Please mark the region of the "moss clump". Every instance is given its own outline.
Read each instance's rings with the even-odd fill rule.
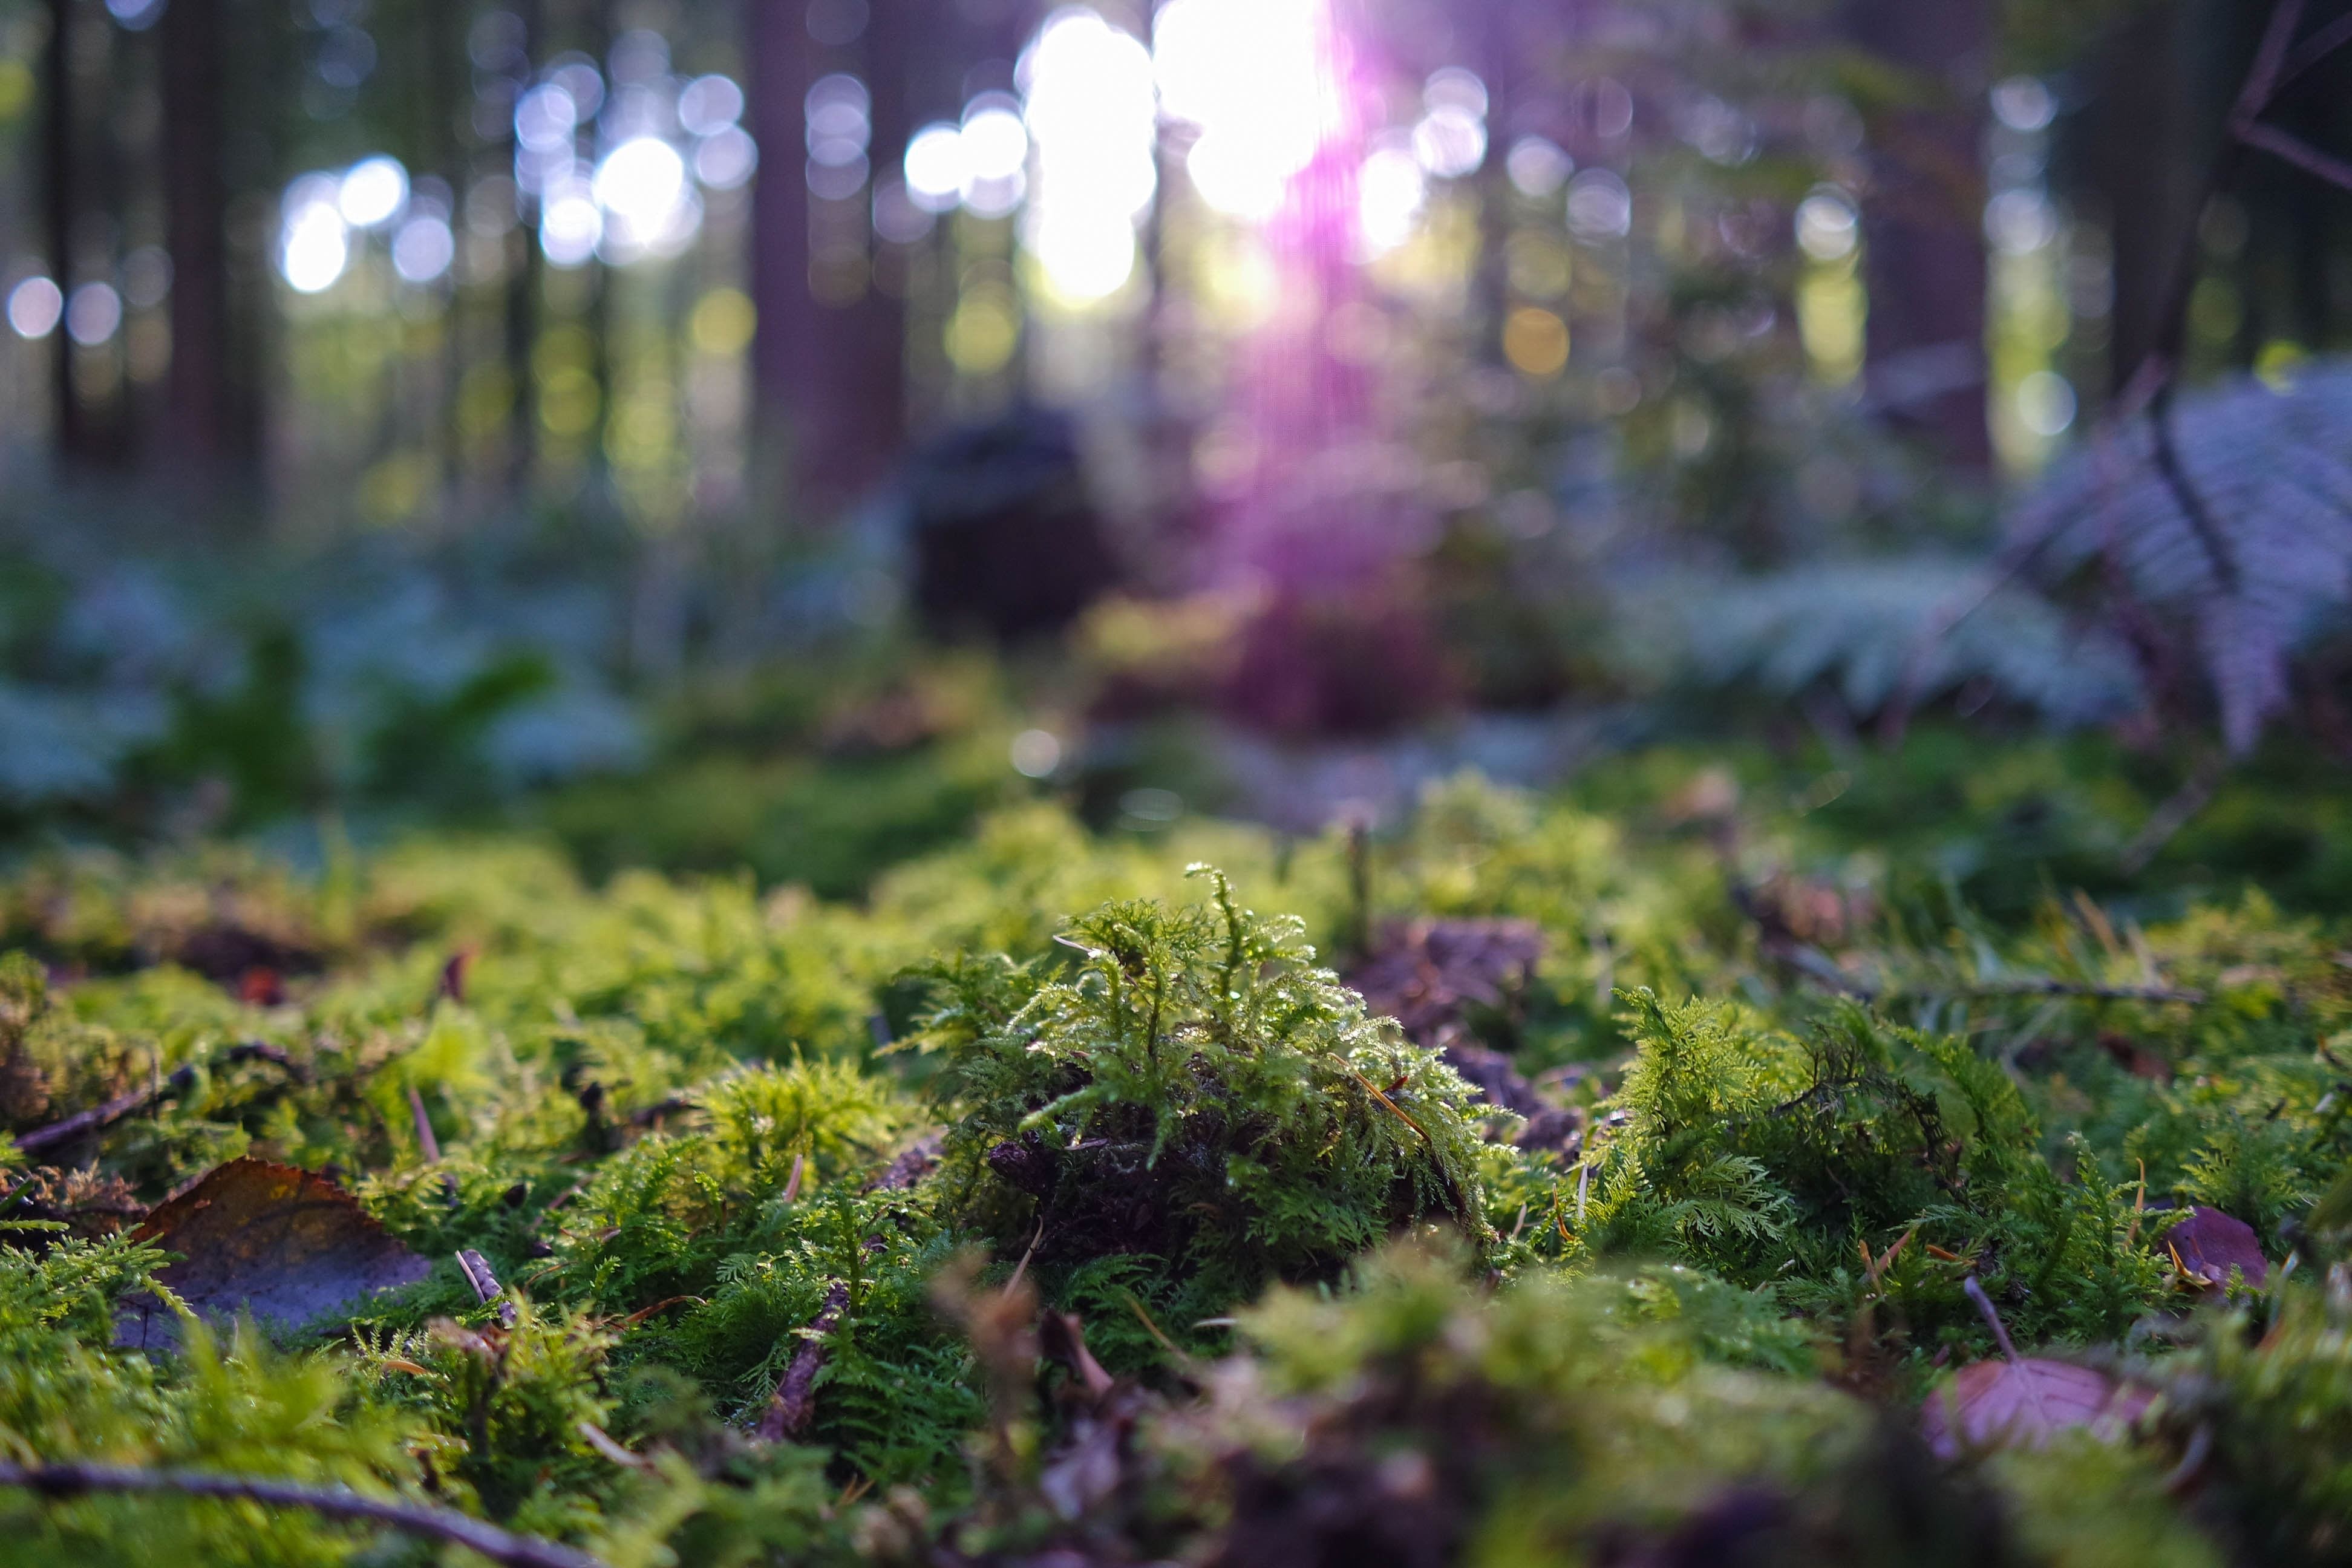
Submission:
[[[1001,959],[957,960],[935,972],[941,997],[922,1040],[939,1057],[938,1107],[950,1121],[945,1177],[958,1216],[1009,1257],[1029,1252],[1041,1268],[1071,1270],[1111,1258],[1148,1258],[1161,1279],[1154,1294],[1192,1317],[1214,1316],[1275,1280],[1328,1278],[1363,1249],[1417,1219],[1443,1218],[1487,1245],[1470,1089],[1435,1053],[1411,1045],[1315,961],[1297,923],[1239,908],[1222,873],[1196,867],[1215,889],[1210,909],[1118,901],[1074,921],[1058,940],[1078,958],[1066,974]]]
[[[1961,1040],[1884,1026],[1857,1005],[1843,1005],[1803,1038],[1755,1024],[1736,1008],[1697,1002],[1669,1007],[1645,991],[1628,996],[1638,1048],[1594,1149],[1588,1200],[1560,1224],[1580,1256],[1668,1253],[1746,1285],[1776,1287],[1789,1303],[1843,1322],[1873,1310],[1932,1344],[1940,1332],[1974,1343],[1981,1329],[1962,1289],[1972,1272],[2006,1305],[2021,1337],[2091,1341],[2113,1337],[2169,1291],[2168,1267],[2151,1244],[2156,1230],[2134,1200],[2085,1170],[2078,1182],[2063,1182],[2042,1153],[2038,1126],[2015,1084]]]

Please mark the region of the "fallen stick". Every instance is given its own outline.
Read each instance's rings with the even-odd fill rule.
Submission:
[[[452,1510],[372,1499],[342,1487],[320,1487],[260,1478],[195,1471],[74,1463],[26,1466],[0,1461],[0,1485],[26,1488],[49,1499],[68,1499],[89,1493],[164,1492],[192,1497],[237,1500],[305,1509],[331,1519],[370,1522],[459,1545],[508,1568],[606,1568],[602,1560],[575,1548],[535,1537],[517,1534]]]
[[[456,1259],[468,1284],[483,1306],[497,1302],[497,1315],[502,1327],[512,1328],[517,1317],[517,1310],[511,1300],[504,1299],[503,1289],[487,1259],[475,1248],[462,1248],[456,1255]]]
[[[15,1144],[21,1152],[38,1152],[61,1144],[67,1144],[89,1133],[101,1130],[155,1103],[169,1095],[184,1092],[195,1080],[193,1066],[183,1066],[159,1085],[130,1092],[17,1137]]]
[[[419,1089],[413,1082],[407,1087],[406,1094],[422,1157],[426,1164],[439,1163],[442,1154]]]
[[[817,1318],[810,1326],[810,1337],[798,1348],[754,1432],[764,1442],[796,1440],[804,1436],[814,1415],[814,1385],[825,1360],[825,1337],[833,1333],[848,1304],[847,1286],[837,1282],[828,1291]]]

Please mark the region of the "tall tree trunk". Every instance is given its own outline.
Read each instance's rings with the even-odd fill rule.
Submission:
[[[2210,41],[2205,7],[2178,5],[2145,7],[2119,31],[2093,78],[2095,100],[2084,132],[2084,169],[2108,225],[2113,258],[2111,377],[2120,392],[2153,353],[2171,353],[2173,304],[2188,281],[2178,276],[2197,223],[2203,185],[2217,145],[2220,109],[2200,88],[2208,71],[2195,58]]]
[[[857,300],[839,311],[837,363],[845,378],[836,388],[841,396],[841,460],[813,474],[821,487],[849,500],[886,477],[904,440],[906,415],[906,318],[904,279],[886,279],[877,274]],[[870,201],[871,186],[900,164],[912,131],[913,82],[910,55],[921,20],[922,0],[873,0],[864,43],[864,76],[871,93],[870,185],[858,200]],[[869,262],[878,259],[878,245],[866,226]]]
[[[805,173],[805,96],[815,79],[833,69],[853,69],[866,82],[872,100],[870,163],[877,174],[897,164],[911,129],[911,51],[919,38],[919,0],[875,0],[858,46],[831,53],[809,35],[801,5],[789,0],[756,3],[750,37],[751,128],[763,153],[754,189],[752,287],[758,324],[752,353],[762,489],[784,501],[795,518],[817,520],[833,515],[885,476],[905,434],[905,314],[900,293],[867,285],[841,303],[819,302],[812,289],[812,197]]]
[[[223,0],[170,0],[163,16],[161,42],[164,124],[163,154],[166,236],[173,277],[170,310],[173,347],[163,421],[163,451],[175,482],[194,481],[205,490],[250,479],[260,459],[257,408],[248,379],[240,374],[235,341],[226,216],[229,202],[225,166],[227,89],[224,47],[228,8]]]
[[[80,170],[74,76],[75,0],[50,0],[50,39],[47,64],[44,214],[53,276],[58,287],[69,298],[74,281],[75,222],[79,208]],[[53,450],[61,469],[80,468],[89,458],[90,430],[74,384],[72,343],[61,320],[53,337]]]
[[[543,289],[543,259],[534,229],[527,225],[520,230],[520,253],[508,279],[504,305],[504,345],[510,391],[507,481],[511,499],[519,504],[530,497],[535,481],[538,405],[532,359]],[[515,12],[523,21],[523,61],[519,69],[518,94],[530,89],[534,76],[530,60],[542,50],[543,9],[539,0],[521,0]],[[510,171],[517,148],[512,115],[509,115],[506,147]]]
[[[813,365],[815,306],[808,283],[810,195],[804,174],[804,97],[812,79],[811,56],[815,47],[806,29],[803,0],[752,0],[748,37],[748,118],[761,155],[754,181],[751,283],[757,321],[751,353],[754,393],[753,463],[757,493],[797,522],[797,453],[814,445],[802,424],[806,401],[802,384],[817,372]]]
[[[1844,13],[1848,39],[1917,79],[1919,97],[1874,117],[1872,187],[1864,205],[1869,305],[1865,374],[1870,395],[1890,423],[1920,435],[1948,461],[1979,470],[1990,466],[1985,350],[1987,263],[1981,219],[1986,197],[1979,149],[1993,40],[1990,0],[1852,0]]]

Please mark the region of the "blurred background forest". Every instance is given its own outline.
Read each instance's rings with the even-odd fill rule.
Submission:
[[[2352,5],[2213,0],[0,0],[0,837],[10,846],[259,832],[305,855],[402,821],[529,822],[588,865],[740,866],[837,894],[1024,791],[1063,793],[1098,825],[1147,835],[1193,811],[1242,812],[1306,833],[1343,811],[1381,817],[1456,769],[1546,782],[1609,750],[1691,737],[1748,746],[1825,804],[1853,791],[1894,835],[1927,776],[2028,837],[2140,870],[2220,795],[2241,800],[2235,855],[2323,898],[2314,807],[2264,822],[2263,780],[2325,778],[2352,749]],[[1981,780],[1984,733],[2043,747],[2015,785]]]

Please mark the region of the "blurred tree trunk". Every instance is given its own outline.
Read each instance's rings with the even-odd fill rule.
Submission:
[[[50,35],[45,81],[44,212],[52,274],[58,288],[69,296],[74,281],[75,222],[78,212],[80,177],[74,76],[75,0],[49,0]],[[53,336],[53,440],[55,456],[61,468],[75,469],[89,463],[90,433],[73,381],[73,346],[61,321]]]
[[[503,312],[503,343],[510,395],[508,425],[507,484],[510,498],[519,505],[528,502],[535,486],[539,405],[533,362],[543,286],[543,260],[535,230],[527,224],[519,229],[520,244],[507,279]],[[517,98],[532,85],[531,58],[542,49],[543,8],[538,0],[521,0],[513,9],[521,21],[523,58],[515,65]],[[509,173],[515,168],[518,148],[512,114],[508,119],[502,149]]]
[[[758,321],[752,353],[761,489],[782,500],[795,520],[828,519],[886,476],[905,433],[905,318],[902,289],[874,287],[872,236],[862,210],[856,218],[866,270],[856,288],[821,303],[812,284],[812,198],[805,170],[805,97],[814,79],[833,70],[854,70],[872,93],[870,165],[878,174],[899,161],[910,129],[910,52],[919,35],[919,0],[873,0],[864,33],[853,45],[825,46],[811,36],[801,0],[770,0],[755,5],[750,35],[750,127],[763,153],[754,187],[752,289]]]
[[[1882,106],[1870,117],[1874,165],[1864,213],[1868,293],[1866,384],[1872,399],[1888,423],[1924,437],[1947,460],[1975,470],[1990,467],[1985,344],[1988,265],[1981,222],[1986,194],[1979,145],[1994,45],[1990,0],[1850,0],[1843,15],[1847,39],[1910,76],[1916,84],[1898,106]]]
[[[227,228],[229,189],[226,171],[228,89],[226,56],[228,6],[221,0],[168,0],[162,25],[164,217],[173,280],[170,300],[172,350],[162,431],[163,456],[174,483],[194,482],[205,492],[251,480],[258,471],[261,443],[256,379],[236,333]]]
[[[846,500],[887,477],[906,437],[906,279],[884,274],[880,243],[870,233],[870,196],[873,185],[900,166],[912,130],[912,53],[927,6],[922,0],[874,0],[865,37],[865,76],[871,96],[868,187],[857,199],[869,204],[859,223],[866,230],[870,284],[856,301],[838,312],[839,358],[852,374],[845,393],[845,461],[836,472],[819,476],[827,486],[838,484]]]
[[[813,78],[811,57],[817,47],[806,30],[803,0],[753,0],[748,47],[748,113],[751,132],[762,153],[754,183],[751,292],[757,315],[752,356],[755,405],[755,464],[761,474],[761,489],[797,522],[805,479],[799,471],[801,456],[816,446],[809,424],[810,386],[824,372],[815,362],[815,303],[808,283],[810,195],[804,172],[804,97]]]
[[[2189,280],[2179,276],[2190,245],[2233,79],[2222,84],[2223,74],[2244,68],[2234,18],[2210,5],[2145,6],[2116,33],[2092,73],[2093,103],[2082,134],[2082,168],[2108,226],[2113,264],[2111,374],[2118,392],[2153,353],[2176,351],[2174,307]]]

